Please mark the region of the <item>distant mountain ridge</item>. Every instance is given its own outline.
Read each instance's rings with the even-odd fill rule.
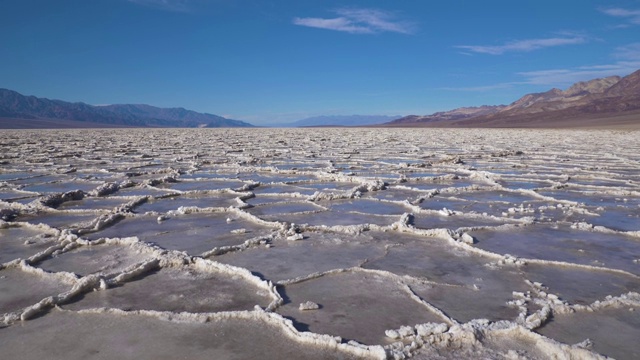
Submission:
[[[411,115],[400,118],[390,122],[387,124],[399,124],[422,123],[465,119],[483,115],[492,114],[504,109],[507,106],[503,105],[492,106],[485,105],[477,107],[465,107],[443,112],[437,112],[430,115],[421,116],[419,115]]]
[[[579,121],[583,118],[607,118],[638,113],[637,122],[640,123],[640,70],[625,77],[613,76],[575,83],[565,91],[555,88],[545,92],[526,94],[519,99],[508,105],[486,106],[456,109],[424,116],[412,115],[401,118],[385,124],[389,126],[432,126],[437,127],[460,126],[514,127],[543,126],[553,126],[557,124],[571,124],[580,125]]]
[[[182,108],[161,108],[148,105],[134,104],[95,106],[82,103],[72,103],[59,100],[53,100],[31,96],[26,96],[14,91],[6,89],[0,89],[0,118],[25,119],[47,119],[68,120],[80,122],[127,126],[150,127],[252,127],[253,125],[242,121],[229,119],[212,114],[200,113]]]
[[[328,116],[324,115],[322,116],[318,116],[306,118],[289,123],[284,123],[273,125],[280,127],[302,127],[325,126],[361,126],[381,124],[398,118],[400,116],[374,115],[334,115]]]

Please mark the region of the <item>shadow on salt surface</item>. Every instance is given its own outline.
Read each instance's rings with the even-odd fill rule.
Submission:
[[[2,264],[19,258],[24,259],[28,258],[49,247],[56,243],[56,238],[47,235],[38,231],[29,229],[21,228],[12,227],[0,229],[0,264]]]
[[[522,336],[513,336],[512,334],[501,336],[500,331],[495,334],[491,333],[486,337],[481,340],[482,347],[477,343],[473,345],[449,346],[440,346],[436,347],[426,346],[414,353],[411,358],[413,360],[430,360],[489,359],[548,360],[550,357],[549,350],[545,349],[544,344],[540,344],[537,340]]]
[[[546,360],[557,356],[561,358],[562,355],[557,355],[553,350],[549,349],[548,345],[534,338],[517,334],[506,335],[497,330],[495,333],[490,333],[482,342],[485,351],[489,350],[489,354],[475,354],[471,356],[456,356],[450,358],[457,359],[467,358],[484,359],[516,359],[539,360]],[[581,357],[568,355],[569,358],[577,358],[588,359],[591,357]],[[421,356],[417,359],[424,359]],[[451,351],[449,349],[444,351]]]
[[[69,229],[83,227],[95,219],[99,215],[88,213],[90,214],[77,213],[55,212],[39,212],[36,214],[29,214],[19,215],[14,221],[27,222],[34,224],[45,224],[52,227],[60,229]]]
[[[522,180],[519,177],[512,179],[504,177],[496,182],[505,188],[514,190],[519,189],[531,190],[537,188],[542,188],[550,186],[552,182],[541,180],[532,180],[534,179],[526,180]]]
[[[592,186],[603,187],[603,190],[611,189],[616,188],[627,190],[634,190],[639,187],[635,184],[631,183],[627,181],[619,180],[595,179],[582,179],[572,178],[566,183],[571,187],[579,188],[585,186]]]
[[[447,240],[436,238],[425,238],[412,235],[389,233],[373,233],[372,236],[378,241],[397,245],[389,248],[386,255],[370,261],[363,266],[366,268],[384,270],[400,275],[407,275],[432,281],[443,285],[411,283],[411,288],[421,297],[455,319],[464,322],[478,318],[484,318],[492,320],[512,320],[518,316],[518,310],[507,306],[506,302],[513,299],[512,291],[527,291],[524,278],[515,271],[507,268],[498,270],[492,269],[486,266],[492,259],[465,251],[449,244]]]
[[[601,211],[598,211],[599,216],[593,216],[585,217],[585,221],[596,226],[603,226],[613,230],[624,231],[640,231],[640,206],[632,207],[633,206],[626,207],[618,206],[613,208],[607,208]]]
[[[297,224],[307,224],[313,226],[320,226],[324,225],[329,226],[344,225],[342,226],[368,224],[373,224],[383,226],[387,226],[399,220],[401,216],[388,216],[367,214],[346,212],[330,211],[321,211],[323,212],[311,213],[287,214],[269,215],[261,216],[262,219],[269,221],[285,221]]]
[[[68,177],[61,175],[44,175],[44,173],[40,173],[40,175],[21,179],[8,181],[11,185],[24,185],[45,184],[63,180]]]
[[[412,191],[412,190],[393,187],[388,187],[384,190],[380,191],[367,192],[362,195],[363,199],[373,198],[381,200],[398,201],[406,201],[412,202],[425,194],[416,191]]]
[[[241,173],[236,176],[243,181],[248,181],[259,182],[264,184],[275,183],[290,182],[294,182],[315,180],[317,179],[314,175],[291,174],[265,173]]]
[[[300,183],[295,186],[312,189],[319,191],[332,190],[337,190],[341,191],[350,190],[357,186],[361,185],[356,182],[309,182],[307,183]]]
[[[39,175],[43,175],[41,173],[27,172],[9,172],[7,173],[0,173],[0,181],[2,181],[17,180],[31,177],[35,177]]]
[[[241,195],[226,193],[222,193],[220,194],[187,194],[155,199],[150,200],[135,208],[136,213],[156,212],[161,213],[165,213],[172,210],[177,210],[180,206],[189,207],[207,208],[210,207],[222,207],[226,208],[230,206],[238,206],[239,204],[235,199]]]
[[[481,214],[485,213],[496,216],[501,216],[503,212],[507,212],[509,208],[518,207],[522,204],[526,205],[537,200],[536,198],[523,194],[499,191],[473,191],[450,196],[437,195],[431,198],[424,200],[420,205],[422,208],[432,210],[440,210],[445,207],[450,210],[465,212],[475,212]]]
[[[453,286],[418,284],[410,287],[416,294],[429,303],[435,306],[452,318],[461,322],[465,322],[475,319],[488,319],[492,321],[507,320],[513,321],[518,315],[518,310],[514,307],[509,307],[506,302],[512,300],[511,293],[522,286],[514,275],[506,282],[500,282],[510,277],[506,274],[502,274],[502,278],[492,275],[490,279],[483,277],[477,279],[477,291],[473,287],[461,286]]]
[[[392,172],[362,171],[356,171],[354,174],[360,177],[371,180],[380,180],[390,182],[395,182],[400,178],[400,174],[396,172]],[[346,173],[351,173],[350,171]]]
[[[471,201],[467,201],[463,199],[455,197],[447,196],[443,196],[437,195],[433,197],[425,199],[419,205],[421,208],[429,210],[440,210],[446,208],[451,210],[462,211],[470,211],[466,209],[474,203]]]
[[[480,230],[470,232],[479,242],[473,246],[500,254],[509,254],[520,257],[535,259],[571,262],[585,265],[602,266],[609,268],[625,270],[640,275],[640,268],[633,260],[640,258],[640,243],[637,239],[623,234],[605,233],[573,229],[566,227],[555,227],[544,225],[531,225],[507,230],[498,229]]]
[[[314,170],[326,168],[329,164],[325,161],[312,161],[307,163],[301,162],[297,163],[293,162],[288,162],[284,164],[271,164],[279,170]]]
[[[7,188],[2,188],[4,189],[0,189],[0,200],[8,201],[16,199],[19,199],[27,197],[34,195],[35,194],[31,194],[23,192],[22,192]]]
[[[317,202],[320,204],[331,209],[332,211],[343,212],[354,212],[379,215],[401,215],[412,210],[407,207],[402,205],[382,201],[363,199],[350,199],[346,200],[335,200],[328,202]]]
[[[569,314],[557,314],[544,326],[535,331],[563,343],[572,344],[581,342],[587,339],[593,341],[593,350],[599,353],[620,360],[640,359],[640,348],[637,343],[640,338],[640,308],[636,308],[632,312],[630,308],[625,307],[617,309],[603,309],[593,312],[577,312]]]
[[[264,195],[260,196],[256,196],[243,201],[253,206],[282,202],[301,201],[301,199],[287,196],[269,196]]]
[[[65,309],[77,310],[91,308],[115,308],[125,310],[148,310],[197,313],[227,311],[252,310],[256,304],[264,308],[269,305],[271,298],[265,290],[258,288],[239,277],[226,274],[196,271],[185,268],[165,268],[119,286],[105,290],[87,293],[72,303],[64,306]]]
[[[173,193],[169,191],[164,190],[153,187],[145,187],[133,186],[135,187],[121,188],[113,195],[118,196],[130,196],[128,197],[135,196],[137,197],[142,196],[150,196],[152,197],[161,196]]]
[[[633,291],[637,292],[640,291],[640,280],[627,275],[601,271],[596,271],[569,267],[548,265],[529,264],[521,268],[524,277],[533,282],[540,282],[549,289],[546,292],[555,294],[563,300],[567,301],[572,304],[588,305],[598,300],[604,300],[607,295],[616,296]]]
[[[259,274],[266,279],[274,282],[301,277],[315,273],[328,271],[334,269],[354,267],[360,265],[366,258],[376,258],[384,255],[384,246],[372,243],[369,238],[363,235],[351,236],[337,234],[307,233],[303,234],[309,237],[301,241],[275,240],[270,248],[256,247],[239,252],[233,252],[214,257],[216,261],[246,268],[255,273]]]
[[[159,188],[176,190],[183,191],[209,190],[235,189],[243,187],[246,183],[239,181],[231,180],[233,181],[225,180],[207,180],[205,181],[181,181],[173,183],[169,183],[161,184],[157,186]]]
[[[617,195],[598,193],[585,193],[583,192],[566,190],[562,189],[563,190],[548,190],[538,191],[539,194],[552,197],[556,199],[572,201],[578,203],[582,203],[586,206],[593,207],[614,207],[618,206],[636,208],[640,205],[640,197],[621,195]]]
[[[130,314],[101,314],[66,312],[54,310],[45,316],[26,322],[21,326],[12,326],[0,330],[0,346],[3,350],[3,356],[9,359],[39,360],[44,359],[58,360],[67,359],[174,359],[181,358],[198,360],[273,359],[356,359],[334,350],[301,345],[289,338],[281,328],[259,320],[237,319],[213,319],[207,323],[195,322],[173,322],[149,316]]]
[[[24,308],[35,304],[47,297],[60,294],[71,289],[72,285],[67,284],[54,278],[45,278],[39,275],[27,273],[15,268],[6,268],[0,271],[0,315],[11,312],[20,310]],[[6,346],[0,346],[3,350],[3,358]],[[2,334],[0,329],[0,335]]]
[[[89,192],[101,184],[97,182],[68,181],[64,181],[62,182],[58,182],[25,186],[22,190],[27,191],[42,193],[60,193],[77,190],[81,190],[85,192]]]
[[[131,266],[152,258],[148,255],[139,253],[128,246],[112,245],[96,245],[94,246],[83,246],[65,253],[51,256],[34,265],[50,272],[61,272],[59,271],[71,272],[83,276],[100,273],[105,274],[120,272]]]
[[[435,182],[427,181],[424,182],[420,181],[409,181],[398,185],[424,191],[437,189],[438,190],[454,187],[459,188],[467,187],[473,185],[487,186],[486,184],[467,179],[459,179],[461,180],[445,181],[439,181]]]
[[[189,174],[184,174],[180,175],[180,179],[190,180],[203,179],[215,179],[224,180],[230,178],[235,178],[237,174],[233,173],[221,173],[205,171],[196,171]]]
[[[266,215],[289,214],[306,212],[323,211],[326,209],[316,205],[310,202],[289,202],[287,203],[277,203],[258,205],[254,207],[247,209],[246,211],[256,216],[261,217]]]
[[[292,185],[278,184],[272,184],[268,185],[262,185],[252,190],[258,197],[261,194],[272,194],[295,193],[299,193],[303,195],[312,195],[317,191],[314,189],[309,189],[297,186]]]
[[[466,227],[495,226],[499,226],[506,223],[510,223],[509,219],[504,219],[498,220],[487,217],[473,217],[462,215],[457,215],[447,216],[439,214],[418,214],[414,216],[413,225],[419,229],[432,229],[445,228],[453,230]]]
[[[402,175],[409,179],[422,178],[430,178],[439,176],[448,175],[447,174],[436,169],[431,171],[427,171],[423,169],[398,169],[398,173]]]
[[[63,203],[56,208],[59,210],[110,210],[125,204],[128,200],[121,198],[99,197],[87,197],[81,200],[72,201],[68,201]]]
[[[104,237],[108,238],[136,236],[139,240],[156,244],[164,249],[184,251],[191,255],[199,255],[216,247],[242,244],[246,240],[260,236],[266,236],[271,233],[271,229],[240,218],[233,214],[225,213],[199,213],[200,214],[177,215],[159,223],[156,216],[141,216],[126,218],[103,230],[86,235],[87,239],[93,240]],[[227,219],[233,220],[228,223]]]
[[[4,200],[10,203],[19,203],[25,205],[26,205],[34,200],[35,200],[39,197],[37,196],[32,196],[34,197],[29,197],[13,199],[10,199]]]
[[[385,330],[398,328],[403,325],[412,325],[430,322],[443,322],[441,318],[430,312],[426,307],[411,299],[407,293],[394,281],[376,274],[347,272],[345,273],[333,274],[295,284],[285,286],[282,292],[286,302],[278,311],[284,316],[295,319],[298,330],[308,330],[313,332],[340,336],[346,339],[352,339],[365,344],[384,344],[391,342],[385,335]],[[320,304],[320,310],[302,311],[297,307],[308,300]]]
[[[126,180],[128,177],[123,173],[119,173],[105,172],[93,170],[89,168],[90,169],[78,169],[78,172],[74,173],[74,175],[81,179],[92,181],[109,182],[120,182]]]

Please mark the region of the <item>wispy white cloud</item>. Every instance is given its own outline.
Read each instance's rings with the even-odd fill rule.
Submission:
[[[373,29],[366,26],[357,25],[348,19],[342,17],[338,18],[327,19],[321,18],[294,18],[293,23],[296,25],[340,31],[356,34],[369,34],[374,33]]]
[[[293,24],[303,26],[339,31],[355,34],[371,34],[385,32],[393,32],[407,34],[412,34],[415,30],[415,25],[409,22],[396,20],[394,14],[390,12],[374,9],[345,8],[333,11],[339,16],[332,18],[303,18],[297,17],[293,19]]]
[[[168,11],[181,12],[186,12],[190,11],[189,0],[128,0],[129,2],[144,6],[146,6]]]
[[[447,87],[441,89],[443,90],[455,91],[472,92],[487,92],[491,91],[496,90],[511,88],[519,83],[511,82],[503,83],[482,86],[464,87]]]
[[[607,15],[615,17],[627,19],[628,23],[636,25],[640,25],[640,10],[632,10],[620,8],[605,8],[599,10]],[[624,24],[617,27],[628,27],[628,24]]]
[[[517,41],[508,42],[502,45],[460,45],[454,47],[476,53],[495,55],[500,55],[506,52],[528,52],[545,48],[566,45],[582,44],[588,41],[584,36],[571,36],[569,37],[558,37],[538,39],[517,40]]]
[[[612,55],[616,58],[627,60],[636,61],[640,61],[640,42],[638,43],[633,43],[623,46],[617,47]]]
[[[611,56],[618,61],[608,64],[582,66],[577,68],[548,70],[525,72],[518,73],[518,75],[523,76],[527,84],[544,85],[563,85],[572,84],[579,81],[616,75],[623,76],[640,69],[640,43],[633,43],[615,48]]]
[[[495,90],[509,88],[521,85],[533,85],[564,88],[577,82],[617,75],[624,76],[640,69],[640,42],[629,44],[615,48],[610,57],[617,60],[608,64],[588,65],[576,67],[560,69],[551,69],[521,72],[515,73],[522,80],[482,86],[453,88],[444,88],[444,90],[459,91],[482,92],[487,92]]]
[[[523,72],[516,73],[525,79],[523,83],[531,85],[542,85],[558,87],[562,87],[570,85],[580,81],[590,80],[596,78],[600,78],[617,75],[626,75],[638,69],[630,64],[616,64],[618,65],[598,66],[591,66],[563,69],[557,69]]]

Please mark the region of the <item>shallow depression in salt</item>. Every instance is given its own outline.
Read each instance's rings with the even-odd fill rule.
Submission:
[[[69,309],[112,308],[128,310],[150,310],[199,313],[207,312],[243,310],[252,310],[255,305],[266,306],[270,303],[269,293],[237,276],[226,276],[217,272],[199,271],[187,268],[167,268],[154,272],[113,288],[108,291],[98,291],[85,294],[79,301],[64,307]]]
[[[191,129],[7,131],[1,133],[0,193],[0,347],[8,358],[210,358],[399,359],[522,358],[638,359],[640,299],[640,147],[636,132],[533,130],[324,129]],[[44,148],[77,153],[77,158],[47,157]]]

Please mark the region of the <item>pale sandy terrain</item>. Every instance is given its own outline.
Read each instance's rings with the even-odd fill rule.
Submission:
[[[360,359],[448,359],[471,358],[512,359],[638,359],[640,331],[640,146],[638,131],[621,130],[377,129],[139,129],[3,130],[0,134],[0,357],[10,359],[157,359],[161,358],[218,359]]]

